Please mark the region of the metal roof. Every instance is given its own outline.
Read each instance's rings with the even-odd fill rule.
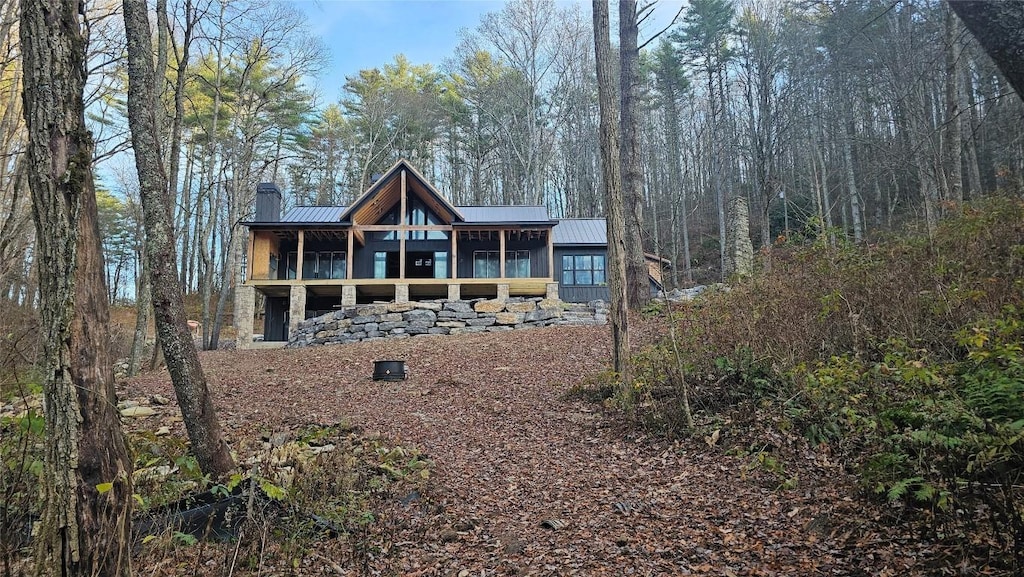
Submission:
[[[342,206],[297,206],[288,211],[281,219],[281,223],[323,223],[340,222],[340,218],[346,207]]]
[[[553,230],[553,245],[607,245],[606,224],[605,219],[560,219]]]
[[[546,208],[542,206],[459,206],[455,208],[463,215],[466,224],[478,223],[550,223]]]

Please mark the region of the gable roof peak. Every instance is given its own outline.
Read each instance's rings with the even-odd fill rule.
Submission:
[[[341,220],[350,221],[359,210],[369,202],[389,184],[392,179],[402,171],[407,171],[410,176],[420,183],[422,190],[452,215],[452,222],[463,222],[464,218],[458,209],[453,205],[405,158],[401,158],[371,184],[344,212],[341,216]]]

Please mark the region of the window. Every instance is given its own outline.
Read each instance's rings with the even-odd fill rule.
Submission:
[[[505,256],[505,276],[509,278],[529,278],[531,275],[530,254],[530,250],[518,250],[516,251],[506,251]]]
[[[317,276],[318,252],[307,251],[303,253],[302,279],[314,279],[318,278]]]
[[[412,226],[436,226],[444,224],[420,199],[414,196],[410,196],[407,209],[406,222]],[[407,240],[445,240],[449,238],[448,233],[443,231],[409,231],[407,234]]]
[[[297,252],[288,252],[287,255],[287,262],[286,279],[293,280],[297,278]]]
[[[434,278],[439,279],[448,278],[448,252],[442,251],[434,253]]]
[[[386,278],[387,268],[387,252],[374,252],[374,279],[381,279]]]
[[[605,255],[562,255],[562,285],[606,285],[605,266]]]
[[[499,264],[499,251],[474,251],[473,264],[473,278],[498,278],[500,273]]]
[[[308,251],[303,253],[302,278],[306,280],[319,279],[344,279],[347,275],[347,266],[346,253],[337,251]],[[297,261],[297,252],[288,252],[287,259],[286,279],[291,280],[296,279]]]

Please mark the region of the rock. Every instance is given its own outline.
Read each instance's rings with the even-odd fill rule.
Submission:
[[[466,326],[466,323],[461,321],[440,321],[435,324],[436,327],[449,328],[453,328],[462,327]]]
[[[473,308],[478,313],[495,313],[503,311],[505,307],[504,301],[494,299],[489,300],[483,300],[476,303]]]
[[[493,317],[482,318],[470,319],[466,320],[466,324],[470,327],[484,327],[494,325],[497,320]]]
[[[399,322],[403,320],[403,316],[402,313],[395,312],[397,313],[388,313],[380,316],[380,322]]]
[[[525,314],[520,312],[500,312],[495,314],[495,322],[499,325],[514,325],[523,322]]]
[[[401,303],[389,303],[387,306],[387,311],[394,313],[403,313],[411,310],[415,307],[415,303],[411,302],[405,302]]]
[[[271,434],[269,440],[271,447],[280,447],[287,443],[291,438],[290,433],[282,431]]]
[[[459,312],[455,314],[455,318],[462,320],[473,319],[479,316],[476,312],[468,311],[470,312]]]
[[[563,303],[560,299],[542,299],[538,304],[538,308],[546,310],[561,310]]]
[[[389,305],[381,304],[374,304],[372,305],[365,305],[355,309],[355,316],[370,316],[386,314],[389,310]]]
[[[511,313],[523,313],[530,312],[536,309],[535,303],[531,301],[524,302],[510,302],[505,304],[505,310]]]
[[[431,302],[415,302],[415,308],[437,312],[442,310],[443,306],[441,303]]]
[[[121,415],[125,417],[140,418],[148,417],[156,414],[155,410],[149,407],[141,406],[126,407],[120,411]]]
[[[403,314],[403,319],[410,322],[414,321],[434,323],[436,320],[436,315],[432,310],[418,309],[414,309]]]
[[[533,322],[547,320],[561,315],[555,313],[561,312],[544,308],[525,314],[524,322]]]
[[[375,322],[377,321],[377,316],[373,315],[368,315],[364,316],[358,316],[352,319],[352,325],[360,325]]]
[[[455,312],[460,313],[465,313],[472,312],[473,308],[470,304],[463,301],[451,301],[444,303],[443,310]]]
[[[150,397],[150,402],[153,404],[162,406],[170,404],[170,400],[162,395],[157,394]]]
[[[399,321],[397,322],[383,322],[378,324],[378,330],[382,332],[395,331],[399,329],[402,329],[408,326],[408,323],[404,321]]]
[[[441,327],[434,327],[428,329],[428,333],[434,335],[444,335],[449,334],[449,328]]]
[[[165,436],[170,434],[170,429],[166,426],[162,426],[155,431],[155,436]]]

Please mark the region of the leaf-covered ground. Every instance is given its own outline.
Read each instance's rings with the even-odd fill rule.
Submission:
[[[605,368],[609,348],[607,327],[557,327],[509,333],[411,339],[296,350],[228,351],[201,355],[230,442],[242,457],[261,443],[261,436],[318,423],[343,422],[418,448],[434,462],[429,490],[414,503],[396,503],[379,514],[377,524],[387,528],[386,542],[354,568],[333,557],[329,547],[311,549],[324,572],[442,575],[872,575],[942,574],[942,555],[922,537],[891,526],[892,513],[864,506],[850,477],[824,454],[782,438],[746,439],[737,447],[727,433],[712,447],[706,440],[671,442],[639,436],[596,405],[568,397],[569,388]],[[166,372],[131,380],[125,393],[136,399],[158,394],[174,398]],[[410,379],[395,383],[371,381],[373,359],[405,359]],[[758,460],[754,454],[785,445],[792,456],[783,466]],[[157,406],[158,415],[133,421],[132,426],[163,426],[177,409]]]

